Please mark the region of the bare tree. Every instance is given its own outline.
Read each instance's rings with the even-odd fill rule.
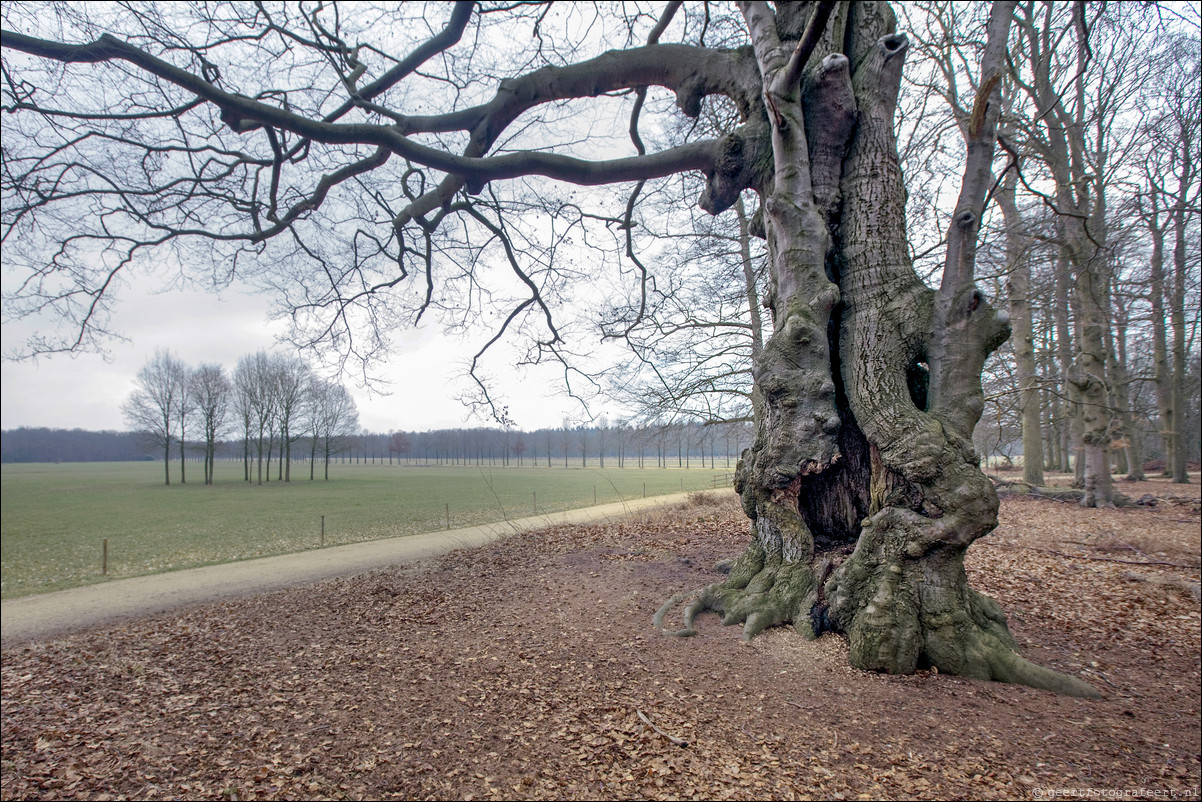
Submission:
[[[521,467],[523,463],[523,457],[528,448],[525,438],[522,432],[518,431],[515,435],[511,448],[512,452],[518,457],[518,466]]]
[[[276,402],[277,422],[281,445],[279,477],[286,482],[291,482],[292,445],[300,438],[303,428],[300,422],[306,391],[310,386],[308,366],[299,358],[277,355],[272,358],[272,377]]]
[[[1107,333],[1110,329],[1110,295],[1115,266],[1110,213],[1116,171],[1126,168],[1125,153],[1138,141],[1135,127],[1121,123],[1133,109],[1134,90],[1148,75],[1148,60],[1140,57],[1147,43],[1141,39],[1141,11],[1132,7],[1111,7],[1030,2],[1020,5],[1018,24],[1020,48],[1012,61],[1011,76],[1031,106],[1024,144],[1043,166],[1056,187],[1045,199],[1058,215],[1062,253],[1071,289],[1068,299],[1077,326],[1070,383],[1079,403],[1085,494],[1083,505],[1112,505],[1110,441],[1117,424],[1108,367]],[[1030,180],[1023,186],[1036,193]],[[1052,48],[1052,40],[1065,43]]]
[[[276,384],[271,357],[264,350],[241,358],[234,372],[233,383],[238,398],[237,405],[249,413],[247,420],[251,423],[246,432],[253,438],[257,467],[257,485],[264,482],[264,459],[270,460],[272,429],[276,414]],[[270,481],[270,463],[266,469]]]
[[[253,396],[248,390],[249,380],[241,361],[233,374],[231,381],[232,405],[242,445],[243,481],[250,483],[251,479],[250,457],[255,418],[255,408],[253,402]]]
[[[1145,163],[1146,196],[1143,211],[1153,242],[1151,295],[1157,332],[1156,382],[1159,389],[1162,424],[1167,435],[1168,457],[1166,468],[1175,483],[1188,483],[1185,420],[1188,414],[1185,396],[1187,356],[1186,287],[1191,253],[1197,259],[1197,234],[1187,234],[1191,219],[1197,221],[1202,192],[1199,166],[1202,162],[1202,69],[1196,56],[1199,41],[1196,32],[1167,37],[1156,63],[1158,67],[1149,100],[1148,119],[1149,147]],[[1172,240],[1171,270],[1166,275],[1164,242],[1171,228]],[[1166,340],[1165,319],[1171,330],[1171,343]]]
[[[186,468],[187,430],[190,423],[198,413],[196,400],[193,396],[193,388],[190,381],[191,375],[191,370],[187,365],[182,365],[179,380],[179,401],[177,408],[180,472],[180,484],[186,484]]]
[[[762,248],[749,231],[750,222],[741,197],[735,202],[735,218],[719,217],[689,240],[691,245],[672,258],[676,260],[673,271],[650,288],[648,308],[637,321],[629,303],[617,303],[601,327],[608,337],[623,340],[634,357],[613,370],[610,379],[613,395],[645,420],[666,416],[683,421],[716,422],[751,419],[752,361],[764,341],[760,307],[764,278],[761,261],[753,258]]]
[[[358,413],[353,399],[342,385],[314,378],[310,382],[308,389],[308,427],[312,445],[310,461],[311,469],[310,480],[314,479],[313,467],[316,463],[316,457],[320,455],[324,465],[324,480],[329,481],[329,467],[332,458],[350,447],[353,438],[359,431]]]
[[[946,230],[939,290],[928,288],[912,266],[893,118],[908,41],[885,2],[768,4],[749,0],[733,11],[669,3],[658,15],[624,15],[618,6],[397,5],[350,14],[330,5],[233,6],[213,16],[211,6],[81,7],[58,17],[13,2],[5,6],[4,242],[36,271],[15,303],[60,313],[70,342],[91,345],[113,275],[161,246],[202,251],[222,282],[228,265],[277,292],[302,345],[331,347],[337,358],[371,357],[387,347],[390,328],[432,313],[463,329],[500,309],[477,361],[506,334],[527,335],[526,361],[559,360],[572,379],[574,329],[556,319],[571,288],[607,268],[627,277],[635,319],[645,312],[652,272],[632,246],[610,260],[573,267],[571,239],[625,238],[642,188],[669,176],[699,173],[700,208],[720,215],[749,190],[760,198],[771,330],[753,366],[756,438],[738,471],[738,484],[753,540],[726,580],[691,594],[683,635],[701,610],[719,610],[749,638],[771,625],[789,623],[808,637],[830,629],[848,634],[853,665],[902,674],[929,663],[942,671],[1092,695],[1093,688],[1020,659],[998,604],[968,588],[963,553],[996,526],[997,499],[970,442],[982,409],[981,367],[1010,331],[974,281],[976,242],[989,186],[1012,1],[994,3],[979,54],[978,88],[971,102],[959,198]],[[706,104],[730,103],[740,124],[722,137],[696,132],[668,142],[642,117],[699,116]],[[605,199],[600,191],[558,192],[552,184],[624,184],[624,213],[584,212]],[[738,47],[713,47],[706,39],[715,16],[740,36]],[[84,290],[62,291],[66,275],[83,278]],[[608,158],[628,135],[634,155]]]
[[[398,462],[409,454],[412,446],[410,437],[404,432],[397,431],[390,434],[389,443],[388,447],[390,454],[396,454]]]
[[[218,441],[228,429],[232,390],[232,386],[222,367],[217,364],[202,364],[192,372],[189,378],[190,391],[204,438],[204,480],[206,485],[212,485],[214,481],[216,446]]]
[[[165,484],[170,486],[170,471],[171,445],[178,439],[175,435],[184,407],[185,388],[187,367],[167,350],[156,349],[154,355],[139,372],[137,378],[137,388],[126,401],[123,406],[124,417],[133,430],[145,433],[153,443],[163,449],[165,478]]]

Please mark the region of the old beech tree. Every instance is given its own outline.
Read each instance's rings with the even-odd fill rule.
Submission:
[[[908,42],[883,2],[742,2],[723,19],[743,27],[743,47],[705,46],[712,7],[670,4],[616,19],[626,34],[606,41],[622,47],[586,57],[596,22],[572,18],[555,34],[548,32],[550,7],[469,3],[377,9],[318,4],[88,7],[5,4],[3,241],[29,272],[9,302],[22,311],[53,310],[74,327],[68,342],[37,341],[32,350],[84,347],[102,326],[109,286],[128,265],[164,252],[217,281],[258,261],[299,320],[326,314],[319,333],[333,349],[355,350],[352,312],[365,309],[366,326],[385,326],[387,289],[414,276],[426,287],[425,304],[439,303],[437,241],[440,229],[469,227],[500,244],[504,260],[530,290],[500,327],[524,315],[546,320],[537,347],[554,352],[561,342],[543,285],[526,266],[496,199],[496,184],[532,176],[579,185],[634,184],[685,172],[706,177],[698,205],[715,216],[731,208],[748,189],[760,199],[756,227],[768,243],[770,333],[753,365],[756,437],[738,469],[737,488],[752,526],[751,544],[722,582],[672,598],[656,616],[657,625],[682,608],[686,635],[699,612],[717,611],[751,638],[769,626],[790,623],[803,635],[846,632],[854,666],[897,674],[931,666],[948,673],[1020,683],[1077,695],[1097,695],[1091,686],[1018,657],[1000,605],[968,587],[963,559],[969,545],[995,528],[998,500],[970,439],[983,407],[981,365],[1009,334],[1008,320],[974,285],[974,257],[981,213],[992,184],[1000,87],[1013,2],[995,2],[985,31],[969,120],[960,195],[947,227],[946,259],[940,286],[933,291],[916,276],[909,257],[893,119]],[[524,133],[576,100],[610,108],[623,97],[632,141],[617,158],[592,158],[586,130],[569,142],[515,145]],[[731,134],[647,150],[638,123],[648,90],[673,92],[679,112],[692,118],[719,95],[734,106],[742,123]],[[448,106],[430,110],[405,84],[433,78],[452,88]],[[298,259],[317,264],[326,284],[294,278],[283,263]],[[530,49],[498,25],[502,15],[524,17]],[[336,248],[315,237],[315,227],[335,232],[350,219],[354,230]],[[364,264],[384,255],[395,273],[368,282]],[[460,68],[488,78],[490,96],[480,97],[481,79],[457,84]],[[388,21],[387,13],[410,14],[405,24]]]

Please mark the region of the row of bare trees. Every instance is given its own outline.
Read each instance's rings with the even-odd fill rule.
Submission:
[[[484,465],[601,468],[650,468],[689,467],[731,468],[741,452],[750,442],[752,433],[748,422],[736,422],[708,425],[692,422],[636,424],[623,419],[610,426],[603,419],[599,425],[573,425],[566,420],[562,426],[523,431],[505,428],[458,428],[418,432],[396,431],[386,434],[365,433],[358,436],[344,454],[349,459],[387,462],[475,466]]]
[[[207,363],[192,368],[166,350],[157,350],[138,373],[136,389],[122,407],[130,427],[145,434],[163,452],[165,484],[171,485],[170,463],[174,446],[178,446],[181,484],[186,481],[186,453],[190,446],[203,451],[204,483],[212,485],[218,444],[231,434],[241,441],[244,481],[271,482],[273,457],[278,481],[290,482],[294,446],[302,442],[307,445],[311,481],[319,458],[324,463],[324,478],[328,480],[330,459],[348,445],[348,438],[358,433],[358,411],[345,386],[319,378],[300,358],[261,351],[241,358],[230,376],[220,364]]]

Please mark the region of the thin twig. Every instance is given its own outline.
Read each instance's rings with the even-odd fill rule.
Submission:
[[[637,715],[643,722],[657,733],[670,741],[674,744],[683,748],[688,747],[688,741],[671,735],[667,733],[654,724],[641,710],[636,709]]]

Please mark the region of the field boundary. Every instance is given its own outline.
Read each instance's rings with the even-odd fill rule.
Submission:
[[[0,646],[7,648],[26,642],[218,600],[239,597],[436,557],[457,549],[477,547],[499,538],[561,524],[591,523],[623,517],[637,511],[684,502],[694,491],[618,502],[450,530],[376,540],[124,579],[0,601]]]

